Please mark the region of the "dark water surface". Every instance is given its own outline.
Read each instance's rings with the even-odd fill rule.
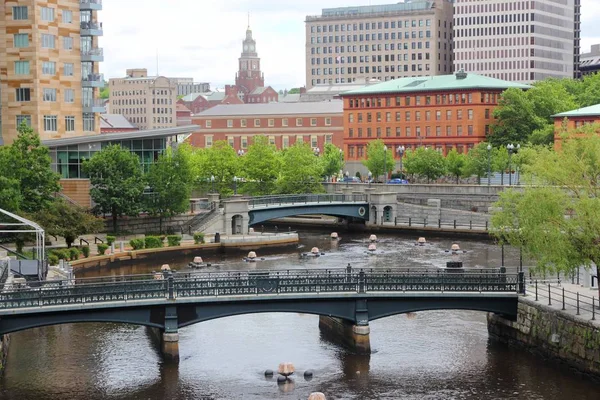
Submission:
[[[177,365],[164,364],[144,327],[112,324],[70,324],[29,330],[13,334],[7,369],[0,381],[0,399],[44,399],[307,399],[310,392],[323,391],[329,399],[540,399],[600,400],[600,386],[555,364],[489,340],[484,313],[463,311],[431,311],[418,313],[412,318],[400,315],[371,322],[371,344],[374,351],[370,356],[353,355],[322,338],[319,332],[317,316],[300,314],[253,314],[219,319],[190,326],[180,331],[180,348],[181,362]],[[224,263],[221,269],[274,269],[343,267],[349,263],[356,267],[426,266],[441,267],[453,257],[443,251],[451,246],[451,240],[429,238],[431,245],[416,248],[413,237],[380,235],[377,257],[365,255],[367,235],[344,235],[339,243],[332,244],[326,233],[305,233],[301,238],[302,248],[276,254],[258,254],[267,258],[256,265],[242,262],[239,256],[204,258],[208,261]],[[461,248],[469,251],[454,258],[463,261],[466,267],[499,266],[501,250],[491,243],[460,240]],[[276,369],[279,362],[292,362],[300,373],[293,382],[282,386],[263,377],[263,370]],[[157,269],[159,265],[138,265],[111,271],[88,272],[84,275],[142,273]],[[327,253],[318,259],[299,260],[298,253],[309,251],[314,245]],[[514,271],[518,262],[518,252],[506,250],[506,265]],[[183,270],[189,259],[173,259],[170,266]],[[314,379],[305,381],[301,373],[307,369],[314,370]]]

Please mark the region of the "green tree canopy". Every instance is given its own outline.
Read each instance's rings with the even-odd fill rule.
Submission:
[[[106,86],[100,90],[99,97],[102,99],[108,99],[110,95],[110,90],[108,86]]]
[[[213,176],[216,187],[221,194],[232,194],[233,178],[239,174],[240,158],[232,147],[225,141],[217,141],[209,148],[203,149],[193,158],[193,162],[200,163],[192,169],[200,174],[198,180],[208,182]]]
[[[274,193],[276,180],[279,174],[281,163],[280,157],[275,146],[270,144],[267,136],[260,136],[255,136],[245,155],[241,159],[240,175],[248,180],[245,186],[245,190],[252,195],[264,195]]]
[[[463,153],[458,153],[456,149],[452,147],[452,150],[447,154],[446,158],[447,172],[456,178],[456,182],[458,185],[460,176],[464,176],[466,163],[466,157]]]
[[[446,165],[446,160],[441,153],[433,149],[422,147],[418,147],[417,149],[406,153],[406,159],[404,163],[404,169],[408,172],[406,173],[415,174],[427,178],[427,181],[438,178],[445,174],[447,170]]]
[[[482,177],[487,175],[489,169],[491,169],[491,150],[486,149],[490,143],[481,142],[469,151],[466,161],[465,170],[465,175],[476,175],[478,179],[479,183]]]
[[[368,142],[367,150],[367,159],[362,162],[365,167],[373,174],[374,179],[376,179],[383,174],[386,182],[387,180],[387,176],[394,168],[394,148],[387,148],[387,152],[384,148],[385,146],[383,141],[379,139]]]
[[[542,128],[545,123],[544,119],[535,114],[534,107],[526,92],[521,89],[515,88],[508,88],[501,96],[498,106],[493,113],[496,122],[493,124],[491,134],[488,138],[493,147],[504,147],[511,142],[513,144],[526,142],[529,136],[534,130]]]
[[[324,149],[322,158],[323,166],[323,176],[330,177],[338,174],[343,168],[344,164],[343,157],[343,150],[330,143],[326,143]]]
[[[282,157],[281,173],[277,182],[278,192],[287,194],[300,193],[309,193],[320,192],[323,190],[320,179],[323,174],[323,168],[322,163],[317,160],[312,149],[308,143],[300,142],[296,142],[294,145],[288,148],[283,152]]]
[[[113,222],[113,230],[117,232],[117,219],[123,215],[137,216],[142,206],[142,195],[145,185],[139,158],[128,150],[116,145],[111,145],[94,154],[91,159],[83,162],[83,170],[88,174],[92,188],[90,192],[92,198],[96,204],[97,211],[104,213],[111,213]]]

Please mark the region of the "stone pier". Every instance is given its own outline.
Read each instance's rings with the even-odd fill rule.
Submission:
[[[370,337],[370,327],[368,325],[355,325],[354,322],[334,317],[320,316],[319,319],[319,327],[322,333],[329,339],[336,343],[340,344],[358,354],[371,354]]]
[[[158,328],[151,327],[147,327],[147,331],[149,336],[151,340],[154,344],[159,350],[165,361],[175,363],[179,362],[179,333],[169,333],[165,332]]]

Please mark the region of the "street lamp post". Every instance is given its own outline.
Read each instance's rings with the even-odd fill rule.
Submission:
[[[511,186],[512,182],[512,172],[511,157],[513,152],[515,152],[515,153],[520,149],[520,145],[518,143],[515,147],[512,143],[507,145],[508,154],[509,158],[509,186]]]
[[[388,183],[387,182],[387,147],[385,144],[383,149],[384,151],[384,184]]]
[[[398,154],[400,159],[400,171],[401,179],[404,179],[403,170],[403,155],[405,151],[405,147],[403,146],[398,146],[397,151]]]
[[[370,189],[371,186],[372,175],[371,171],[368,171],[368,183]]]
[[[239,178],[236,176],[235,175],[233,179],[234,183],[234,195],[237,195],[237,183]]]
[[[491,182],[491,148],[492,148],[490,144],[487,145],[488,159],[488,186],[490,186]]]
[[[348,187],[349,177],[349,171],[346,171],[345,176],[346,180],[345,178],[346,182],[346,187]]]
[[[212,193],[216,192],[214,190],[214,185],[215,179],[214,175],[211,175],[210,179],[211,183],[211,187]]]

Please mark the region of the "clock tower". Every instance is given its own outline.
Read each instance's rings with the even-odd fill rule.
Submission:
[[[261,71],[260,66],[260,59],[257,54],[256,49],[256,43],[252,36],[252,32],[249,25],[246,32],[246,37],[243,42],[242,47],[243,50],[239,59],[239,69],[236,75],[236,85],[240,93],[242,93],[245,98],[257,88],[264,87],[264,76]]]

